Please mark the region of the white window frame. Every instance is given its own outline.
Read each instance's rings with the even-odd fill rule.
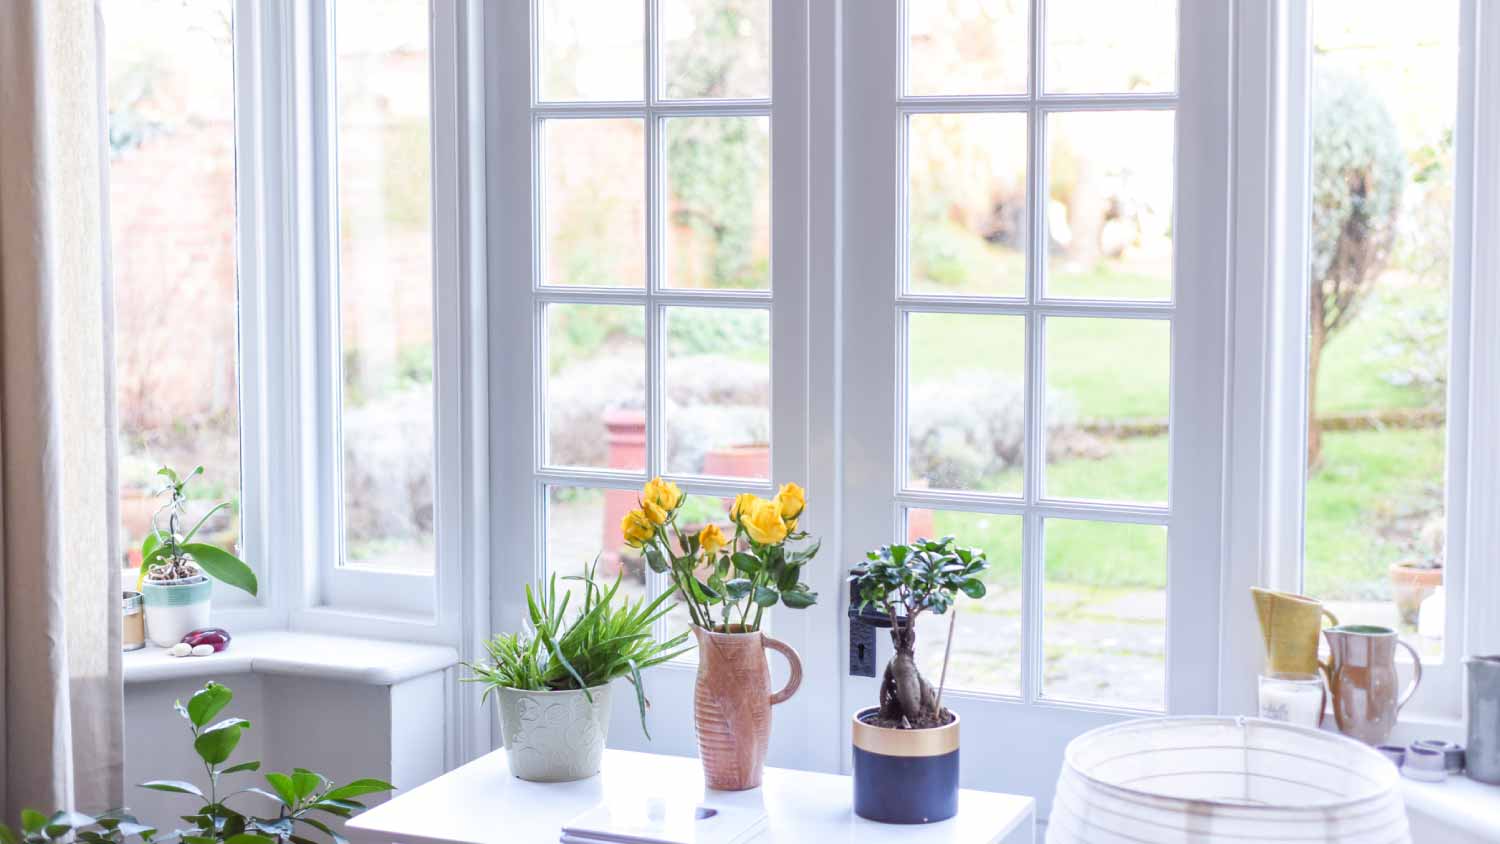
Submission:
[[[1236,239],[1233,418],[1236,427],[1230,484],[1229,564],[1224,594],[1227,635],[1221,645],[1225,712],[1255,712],[1255,680],[1262,658],[1255,619],[1244,590],[1253,585],[1301,591],[1306,439],[1307,198],[1310,151],[1308,87],[1312,4],[1317,0],[1277,0],[1267,4],[1240,4],[1236,148]],[[1442,663],[1424,664],[1423,686],[1402,715],[1403,728],[1454,731],[1463,714],[1462,657],[1500,645],[1493,595],[1500,581],[1484,550],[1500,540],[1494,521],[1481,515],[1500,509],[1500,486],[1493,480],[1500,463],[1500,299],[1492,285],[1476,283],[1500,272],[1500,254],[1478,225],[1499,215],[1500,128],[1494,116],[1500,105],[1500,15],[1485,14],[1483,3],[1461,0],[1457,115],[1447,450],[1446,633]]]

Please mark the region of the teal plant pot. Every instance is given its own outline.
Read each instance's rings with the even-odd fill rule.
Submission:
[[[158,647],[168,648],[178,643],[191,631],[210,626],[210,615],[212,582],[208,577],[200,576],[184,580],[156,582],[148,580],[142,584],[142,594],[146,617],[147,638]]]

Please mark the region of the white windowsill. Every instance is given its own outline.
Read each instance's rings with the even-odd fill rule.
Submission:
[[[1414,833],[1423,831],[1425,821],[1440,825],[1448,830],[1471,834],[1478,841],[1500,841],[1500,786],[1483,784],[1463,776],[1451,777],[1443,783],[1430,783],[1415,781],[1402,776],[1402,790],[1408,814],[1412,818]]]
[[[446,646],[292,632],[264,631],[235,635],[226,651],[203,657],[173,657],[163,649],[152,646],[122,654],[122,665],[125,684],[199,677],[214,677],[250,673],[317,678],[373,685],[390,685],[457,665],[457,650]]]

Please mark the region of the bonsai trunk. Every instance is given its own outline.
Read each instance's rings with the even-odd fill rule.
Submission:
[[[936,692],[918,670],[915,660],[915,618],[908,618],[904,627],[899,622],[893,623],[891,634],[896,652],[886,667],[881,684],[879,718],[880,726],[905,729],[916,729],[940,726],[944,721],[938,711]]]

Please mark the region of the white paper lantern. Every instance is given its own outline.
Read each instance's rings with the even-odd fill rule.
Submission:
[[[1396,768],[1373,749],[1339,735],[1275,721],[1248,718],[1173,717],[1129,721],[1089,731],[1068,744],[1045,837],[1048,844],[1240,844],[1247,842],[1328,842],[1332,844],[1407,844],[1411,841]]]

